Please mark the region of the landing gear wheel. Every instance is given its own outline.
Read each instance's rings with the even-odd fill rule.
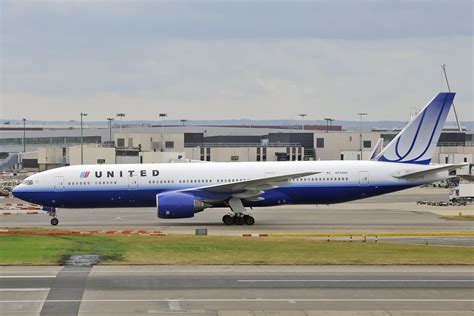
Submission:
[[[236,225],[243,225],[245,221],[243,216],[235,216],[234,220]]]
[[[226,214],[228,215],[223,216],[222,220],[225,225],[230,225],[234,224],[234,217],[230,215]]]
[[[253,225],[255,223],[255,219],[251,216],[250,215],[246,215],[245,214],[244,219],[245,224],[249,225]]]
[[[53,217],[50,221],[51,225],[55,226],[58,225],[59,221],[58,219],[54,217],[54,219]]]

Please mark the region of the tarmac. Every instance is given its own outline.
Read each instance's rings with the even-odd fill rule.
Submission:
[[[260,316],[302,315],[306,316],[403,315],[473,315],[474,303],[474,266],[202,266],[88,266],[76,265],[84,258],[76,258],[64,266],[0,266],[0,311],[2,315],[127,315],[142,314],[179,315]],[[279,234],[292,234],[307,238],[312,234],[367,234],[371,233],[392,234],[391,238],[380,236],[379,241],[474,246],[473,238],[460,233],[473,233],[473,221],[441,220],[440,215],[474,215],[473,205],[441,207],[417,205],[416,200],[447,200],[447,191],[443,189],[419,188],[345,204],[310,206],[285,206],[249,210],[257,220],[254,226],[224,226],[220,218],[229,211],[222,208],[207,210],[190,219],[172,220],[157,219],[156,210],[149,208],[121,209],[59,210],[60,223],[57,228],[69,230],[128,230],[133,229],[158,230],[168,234],[194,234],[196,228],[206,228],[211,235],[253,236]],[[28,227],[52,228],[47,215],[5,215],[1,217],[0,229]],[[460,236],[444,236],[455,233]],[[425,236],[414,236],[424,232]],[[402,236],[392,236],[402,232]],[[6,203],[19,203],[13,200]]]
[[[331,205],[314,205],[296,206],[292,205],[254,209],[248,211],[256,218],[256,224],[252,226],[225,226],[221,221],[222,216],[228,213],[229,209],[208,209],[188,219],[158,219],[154,208],[90,209],[62,209],[58,211],[59,225],[55,228],[74,230],[120,230],[129,229],[158,230],[166,234],[194,234],[196,229],[205,228],[209,235],[229,235],[234,236],[267,234],[300,235],[305,238],[311,238],[310,234],[333,234],[342,233],[348,236],[338,238],[347,239],[349,234],[371,234],[402,233],[402,236],[378,237],[379,241],[428,244],[474,246],[474,238],[463,236],[434,236],[442,233],[473,232],[474,221],[459,221],[442,219],[441,216],[466,215],[474,215],[474,205],[460,206],[438,206],[416,205],[417,200],[440,201],[448,199],[448,189],[436,188],[417,188],[386,195],[347,203]],[[17,216],[12,210],[10,215],[1,216],[0,228],[25,227],[53,228],[46,213],[40,211],[38,215],[22,215],[27,211],[19,211]],[[4,203],[18,203],[13,199],[6,199]],[[426,232],[427,236],[407,236]]]
[[[474,288],[473,268],[469,266],[138,266],[106,266],[84,267],[66,266],[62,267],[0,267],[0,310],[3,315],[114,315],[152,314],[169,315],[320,315],[472,315],[474,304],[473,292]]]

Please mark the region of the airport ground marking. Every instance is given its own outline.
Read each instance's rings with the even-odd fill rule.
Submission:
[[[342,279],[338,280],[330,279],[253,279],[255,280],[247,279],[239,279],[238,282],[255,283],[269,283],[276,282],[274,283],[283,282],[322,282],[320,283],[329,282],[335,283],[342,282],[340,283],[349,282],[390,282],[394,283],[399,282],[415,282],[413,283],[422,282],[453,282],[474,283],[474,279],[468,279],[470,280],[462,279]]]
[[[194,299],[189,299],[93,299],[67,300],[0,300],[0,303],[61,303],[84,302],[111,302],[109,303],[118,302],[165,302],[169,303],[170,301],[187,302],[286,302],[290,303],[299,302],[474,302],[474,299],[440,299],[436,298],[432,299],[427,299],[383,298],[378,299],[370,298],[339,298],[341,299],[333,298],[320,299],[302,298],[284,298],[280,299],[262,298],[228,298],[220,299],[216,298],[210,299]]]
[[[0,279],[15,278],[56,278],[56,275],[35,275],[31,276],[25,275],[0,275]]]
[[[42,291],[48,291],[51,289],[49,288],[0,288],[0,292],[25,292]]]

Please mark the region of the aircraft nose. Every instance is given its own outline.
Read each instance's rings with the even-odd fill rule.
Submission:
[[[24,192],[25,194],[24,187],[23,189],[21,184],[16,186],[12,189],[12,195],[17,198],[22,199],[24,199]]]
[[[18,187],[19,189],[19,185],[15,186],[12,190],[12,194],[13,196],[18,198],[19,197],[18,195],[19,191]]]
[[[34,198],[33,191],[27,186],[23,184],[21,184],[13,188],[12,193],[12,195],[16,198],[20,199],[26,202],[31,202],[36,203],[34,200]]]

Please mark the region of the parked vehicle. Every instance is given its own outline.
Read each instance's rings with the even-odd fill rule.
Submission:
[[[474,199],[474,183],[470,183],[462,182],[459,185],[450,191],[450,201],[453,202],[461,201],[468,202],[472,202]]]

